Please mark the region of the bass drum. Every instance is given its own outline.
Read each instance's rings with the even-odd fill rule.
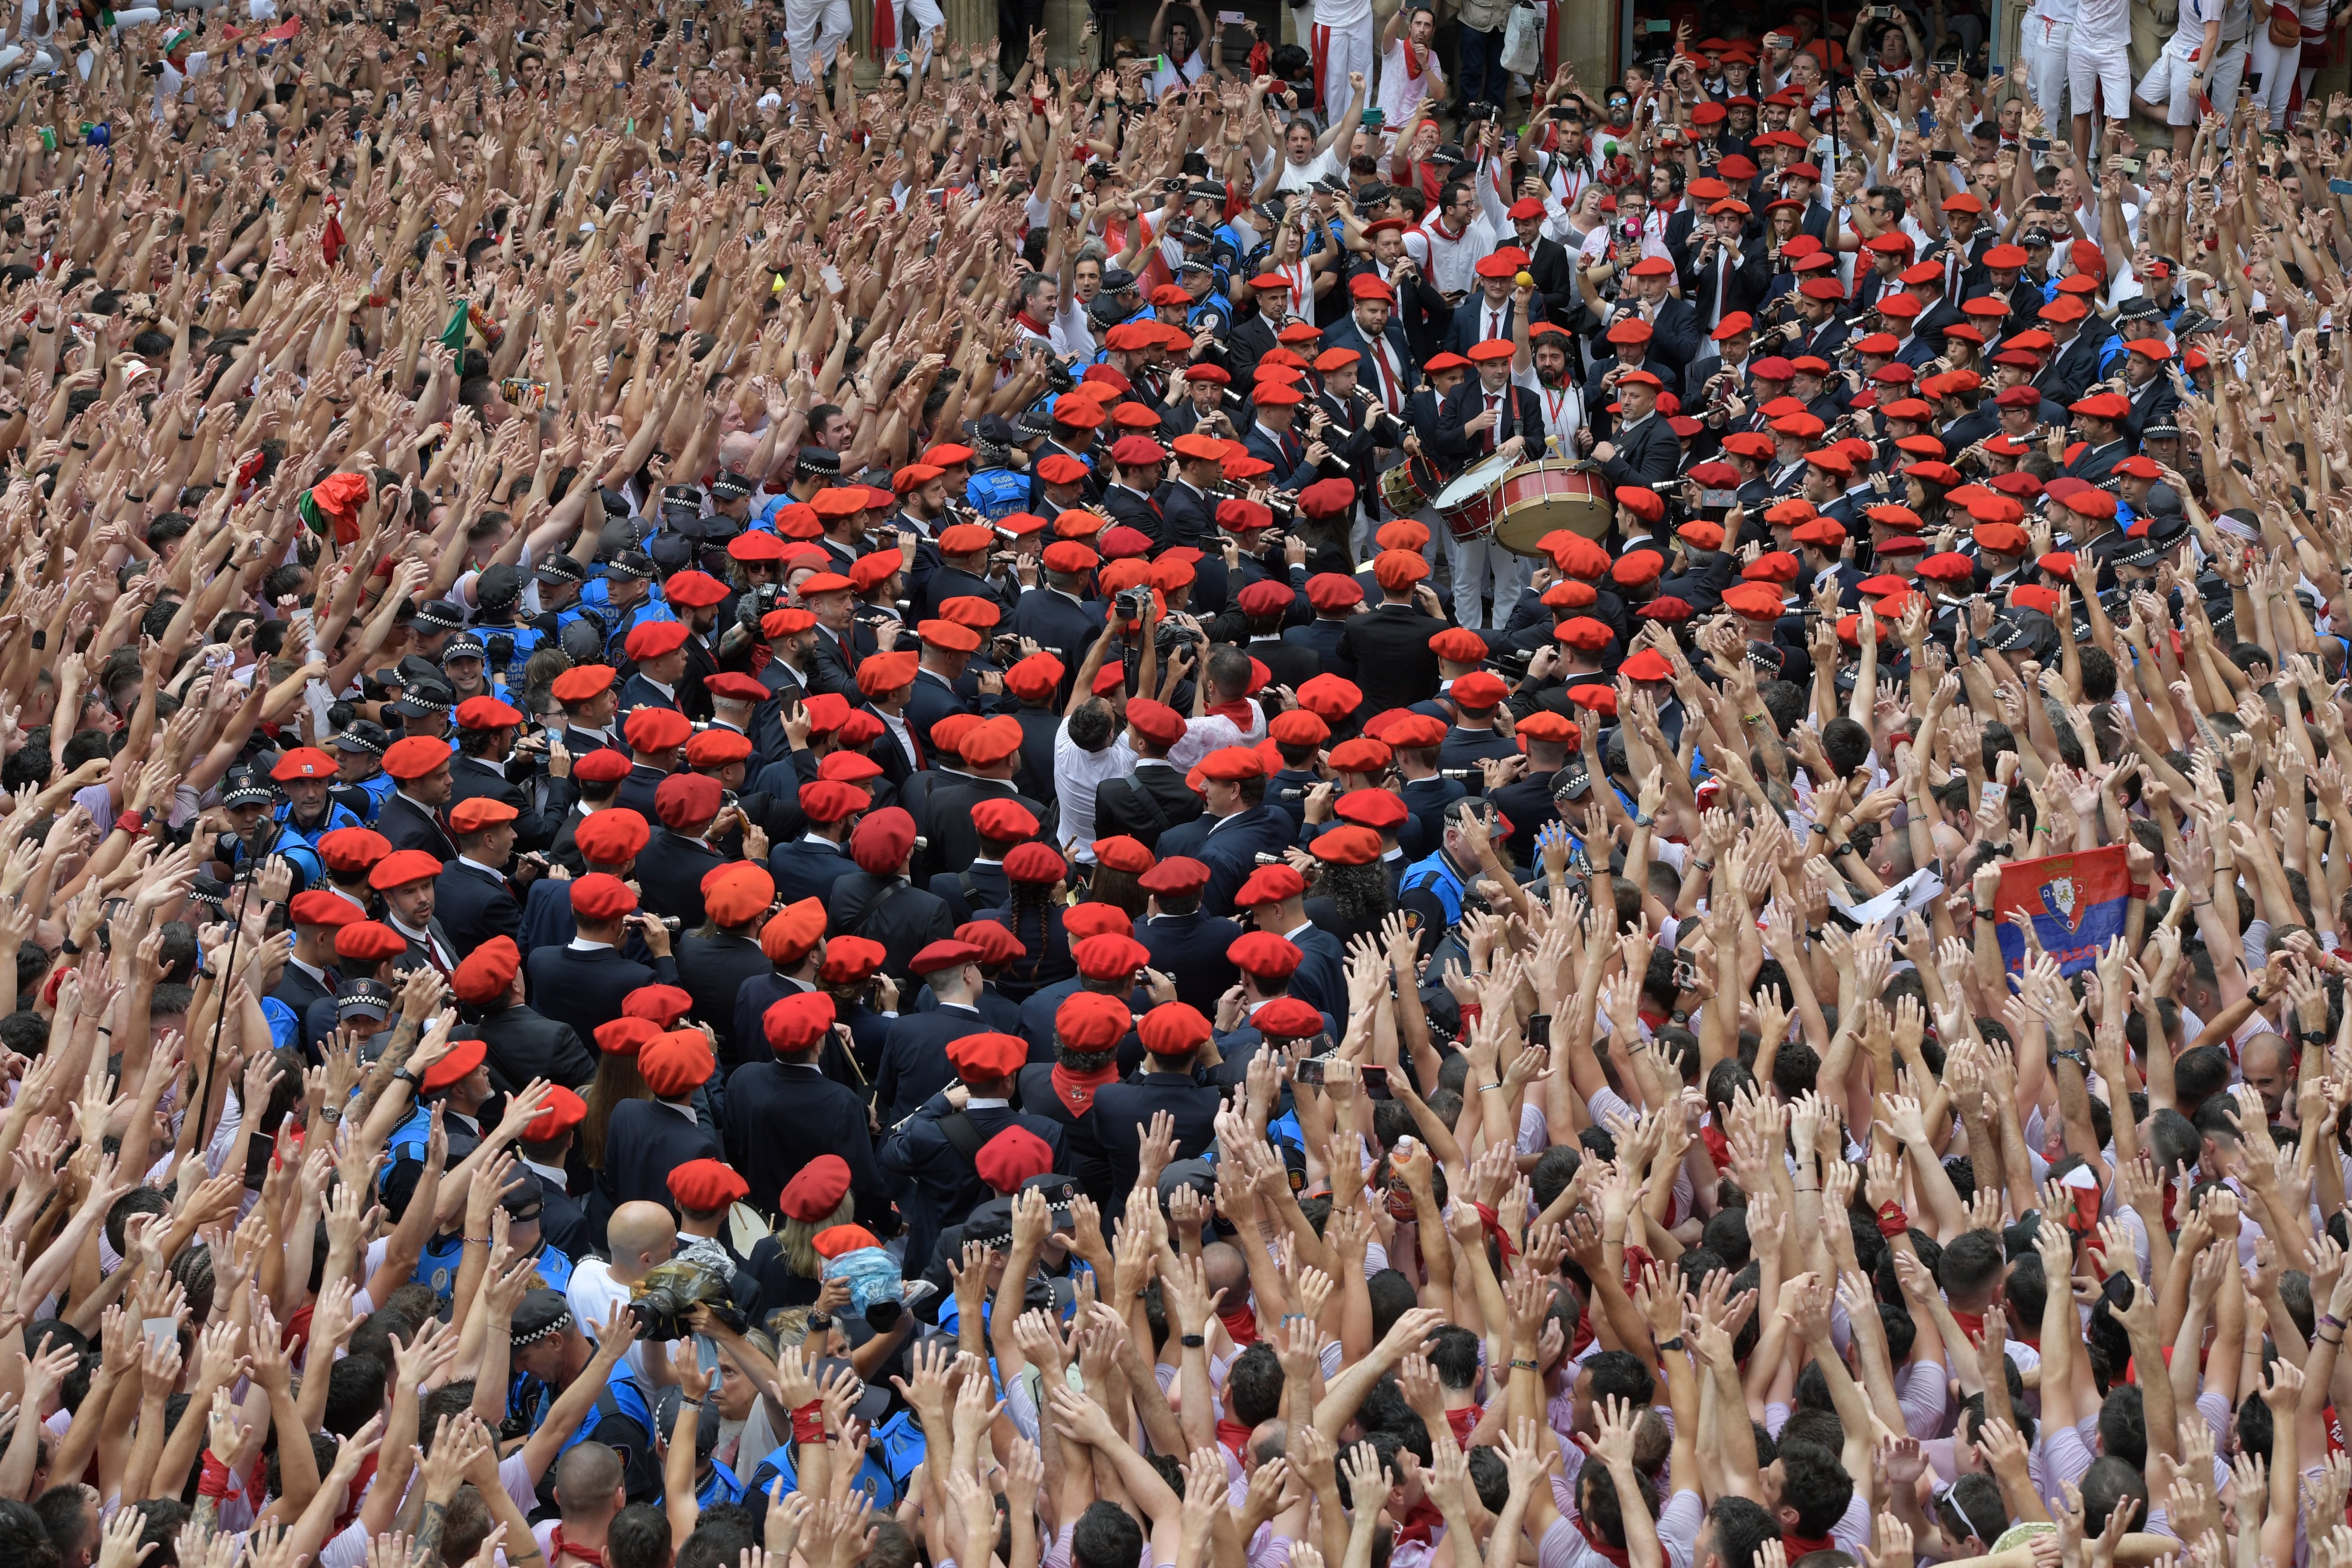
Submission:
[[[1610,488],[1602,472],[1591,464],[1577,460],[1546,459],[1516,467],[1502,478],[1496,495],[1494,531],[1496,541],[1512,552],[1535,558],[1543,554],[1537,542],[1557,531],[1565,530],[1595,541],[1608,532],[1612,510]]]
[[[1408,457],[1381,474],[1379,484],[1381,498],[1393,517],[1408,519],[1427,506],[1444,487],[1441,472],[1424,458]]]
[[[1455,540],[1465,542],[1481,541],[1493,532],[1501,483],[1516,459],[1509,454],[1491,458],[1465,471],[1436,498],[1435,508]]]

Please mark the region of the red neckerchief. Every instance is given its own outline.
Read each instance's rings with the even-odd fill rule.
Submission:
[[[1028,314],[1025,308],[1016,312],[1015,322],[1039,337],[1050,337],[1050,331],[1046,326],[1036,321]]]
[[[1419,81],[1425,68],[1416,54],[1419,47],[1409,38],[1403,41],[1402,51],[1408,80]]]
[[[562,1526],[559,1521],[554,1527],[548,1543],[548,1561],[552,1563],[567,1555],[596,1568],[603,1568],[604,1559],[602,1549],[592,1548],[566,1542]]]
[[[1074,1117],[1084,1116],[1091,1107],[1097,1089],[1118,1079],[1117,1063],[1112,1062],[1093,1072],[1083,1074],[1073,1073],[1058,1063],[1051,1069],[1051,1080],[1055,1092]]]
[[[1962,1311],[1955,1309],[1952,1315],[1957,1325],[1969,1340],[1973,1341],[1981,1337],[1984,1331],[1985,1314]]]
[[[1483,1417],[1483,1410],[1479,1405],[1474,1405],[1446,1411],[1447,1422],[1458,1442],[1466,1444],[1471,1434]]]
[[[1234,1342],[1238,1346],[1245,1347],[1257,1342],[1258,1336],[1254,1309],[1245,1302],[1239,1307],[1220,1310],[1219,1317]]]
[[[1502,1226],[1496,1207],[1483,1204],[1473,1204],[1485,1230],[1496,1238],[1503,1260],[1507,1265],[1518,1250],[1506,1228]]]
[[[1237,1459],[1242,1458],[1244,1448],[1254,1428],[1249,1425],[1220,1417],[1216,1424],[1215,1433],[1218,1442],[1233,1453]]]
[[[1250,700],[1245,698],[1230,702],[1213,704],[1206,708],[1205,714],[1226,717],[1245,732],[1255,725],[1255,717]]]
[[[1394,1533],[1394,1542],[1415,1542],[1427,1545],[1433,1539],[1434,1529],[1443,1522],[1443,1515],[1425,1497],[1409,1513]]]
[[[1832,1537],[1810,1537],[1798,1535],[1792,1532],[1784,1532],[1784,1544],[1791,1562],[1808,1552],[1835,1550]]]
[[[1602,1540],[1589,1521],[1580,1513],[1574,1521],[1590,1549],[1618,1568],[1629,1568],[1630,1553],[1628,1547],[1612,1546]]]
[[[1712,1163],[1720,1171],[1730,1168],[1731,1158],[1727,1137],[1720,1129],[1710,1123],[1700,1127],[1699,1137]]]

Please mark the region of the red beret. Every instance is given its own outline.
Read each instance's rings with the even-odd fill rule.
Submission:
[[[420,880],[436,877],[444,865],[436,857],[422,850],[397,850],[380,860],[371,871],[369,879],[370,886],[381,893]]]
[[[371,828],[355,826],[337,829],[322,836],[315,846],[330,870],[344,872],[365,871],[394,851],[389,840]]]
[[[1303,962],[1303,952],[1286,939],[1268,931],[1255,931],[1238,938],[1227,948],[1227,957],[1245,973],[1261,979],[1286,981]]]
[[[521,1134],[522,1142],[532,1144],[545,1144],[579,1126],[585,1118],[585,1103],[577,1093],[568,1088],[554,1086],[549,1090],[548,1098],[541,1113],[525,1126]]]
[[[761,946],[772,963],[796,964],[824,938],[826,923],[826,912],[822,900],[811,897],[787,906],[769,920],[761,933]]]
[[[695,826],[709,824],[721,809],[723,790],[718,781],[703,773],[687,773],[670,774],[656,789],[655,800],[656,813],[667,826],[682,831]]]
[[[453,1085],[480,1067],[486,1057],[486,1043],[478,1038],[456,1040],[447,1054],[425,1071],[420,1085],[420,1092],[431,1093]]]
[[[1410,813],[1399,796],[1384,789],[1358,789],[1341,795],[1334,805],[1334,813],[1344,821],[1379,830],[1390,830],[1401,826]]]
[[[684,746],[692,735],[691,723],[683,713],[672,709],[646,706],[633,710],[623,726],[624,739],[634,752],[646,753],[667,752]]]
[[[1137,1027],[1146,1050],[1160,1057],[1175,1058],[1189,1055],[1209,1041],[1213,1033],[1209,1020],[1195,1008],[1181,1001],[1160,1004],[1143,1016]]]
[[[460,729],[485,731],[519,725],[524,722],[524,714],[509,705],[493,697],[477,696],[458,704],[454,717]]]
[[[1300,998],[1286,995],[1267,1000],[1251,1015],[1248,1021],[1263,1036],[1272,1039],[1300,1039],[1315,1035],[1324,1028],[1323,1016],[1313,1005]]]
[[[611,921],[635,910],[637,904],[636,895],[619,879],[604,873],[592,873],[572,881],[569,894],[576,918],[600,923]]]
[[[1286,862],[1258,866],[1234,894],[1236,908],[1249,908],[1303,896],[1307,886],[1302,875]]]
[[[762,1031],[772,1050],[788,1055],[803,1053],[820,1042],[835,1024],[836,1013],[833,998],[822,992],[807,992],[787,996],[772,1005],[762,1016]]]
[[[1138,698],[1128,703],[1125,712],[1128,721],[1144,739],[1156,745],[1171,746],[1183,737],[1187,729],[1187,721],[1173,709],[1152,699]]]
[[[1094,840],[1092,847],[1097,865],[1108,870],[1139,875],[1150,869],[1156,862],[1150,850],[1135,838],[1124,834]]]
[[[984,721],[963,738],[960,751],[964,761],[975,766],[990,766],[1008,759],[1018,751],[1026,736],[1017,719],[1009,714],[1001,714]]]
[[[338,959],[357,962],[377,962],[396,956],[405,951],[405,941],[387,926],[373,921],[359,921],[337,930],[334,941]]]
[[[569,706],[583,705],[612,687],[617,672],[612,666],[593,664],[574,667],[561,673],[551,681],[551,691],[558,702]]]
[[[338,776],[339,765],[334,758],[315,747],[299,747],[283,753],[269,775],[275,782],[287,783],[303,779],[331,780]]]
[[[892,806],[868,813],[852,832],[849,847],[852,857],[863,870],[877,876],[893,876],[904,866],[917,837],[913,817],[902,808]]]
[[[749,738],[737,731],[722,728],[713,728],[696,733],[687,745],[686,759],[688,766],[701,771],[720,768],[749,759],[753,750]]]
[[[295,895],[289,905],[289,918],[294,924],[331,928],[339,928],[364,921],[364,912],[349,899],[340,894],[321,889],[313,889]]]
[[[805,816],[813,821],[830,825],[864,809],[871,803],[867,793],[848,784],[831,780],[820,779],[801,786],[798,795],[798,802]]]
[[[575,841],[585,861],[597,866],[625,866],[645,848],[650,838],[649,826],[639,813],[627,807],[605,807],[591,813],[575,829]]]
[[[1034,839],[1019,844],[1008,853],[1003,864],[1009,880],[1034,885],[1047,885],[1060,880],[1067,874],[1067,866],[1062,856],[1051,847]]]
[[[1055,1014],[1055,1033],[1060,1044],[1073,1050],[1090,1053],[1111,1050],[1133,1026],[1127,1004],[1119,998],[1103,994],[1083,991],[1073,994],[1063,1001]],[[1097,938],[1094,941],[1109,941],[1118,939]]]
[[[572,778],[583,783],[615,784],[627,777],[632,766],[627,752],[619,747],[599,746],[577,757],[572,765]]]
[[[1213,873],[1205,863],[1191,857],[1172,856],[1162,859],[1139,879],[1139,884],[1145,891],[1157,895],[1181,897],[1197,894],[1205,888]]]
[[[1086,937],[1076,943],[1072,951],[1080,975],[1096,980],[1115,980],[1129,978],[1150,962],[1150,952],[1129,935],[1107,933]]]
[[[461,836],[478,833],[500,824],[513,821],[520,816],[516,807],[493,796],[472,796],[459,803],[449,814],[449,824],[453,832]]]
[[[645,1044],[661,1033],[660,1027],[649,1019],[624,1015],[596,1026],[593,1035],[602,1053],[635,1057]]]
[[[954,939],[943,939],[928,944],[914,954],[908,964],[909,973],[923,975],[984,962],[982,949],[969,942]]]
[[[851,1171],[844,1159],[829,1153],[817,1156],[797,1173],[782,1190],[776,1207],[787,1218],[809,1223],[826,1218],[838,1209],[850,1192]]]
[[[1318,858],[1330,864],[1355,866],[1369,864],[1381,857],[1380,835],[1370,827],[1345,826],[1332,828],[1319,835],[1309,847],[1310,852]]]
[[[673,1168],[668,1176],[668,1189],[683,1209],[704,1213],[722,1209],[749,1194],[748,1184],[731,1167],[716,1159],[703,1158]]]
[[[448,766],[453,754],[446,742],[425,736],[406,736],[392,743],[385,751],[382,765],[383,772],[397,781],[405,783],[426,776],[437,769]]]
[[[819,977],[824,984],[839,986],[860,985],[879,971],[887,957],[887,950],[881,942],[854,935],[835,937],[827,943],[825,954],[819,966]]]
[[[520,953],[513,939],[500,934],[481,943],[458,964],[452,977],[452,988],[460,1002],[473,1006],[506,994],[520,969]]]
[[[1034,837],[1040,826],[1035,816],[1014,799],[993,797],[980,802],[971,811],[971,821],[982,837],[1002,842],[1016,842]]]
[[[1015,1073],[1026,1059],[1027,1044],[1014,1036],[992,1032],[984,1032],[958,1037],[946,1045],[948,1058],[961,1078],[967,1083],[990,1082]]]
[[[623,1016],[646,1018],[660,1029],[670,1029],[691,1011],[694,1004],[691,994],[678,986],[656,984],[638,987],[628,993],[623,999]]]
[[[1026,948],[1006,925],[994,921],[982,920],[967,922],[956,928],[955,938],[978,949],[981,955],[978,961],[986,967],[996,967],[1007,964],[1025,955]]]
[[[992,1189],[1000,1194],[1013,1194],[1032,1177],[1047,1173],[1052,1169],[1053,1152],[1045,1142],[1024,1127],[1013,1125],[1002,1129],[981,1148],[973,1161],[974,1170]]]
[[[682,647],[689,633],[683,623],[674,620],[649,620],[640,622],[629,631],[625,641],[625,653],[630,659],[640,662],[672,653]]]

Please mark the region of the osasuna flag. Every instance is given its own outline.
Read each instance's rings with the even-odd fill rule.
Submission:
[[[2067,975],[2092,967],[2111,940],[2124,932],[2130,886],[2124,845],[2116,845],[2093,850],[2014,862],[2004,867],[1993,907],[2004,963],[2011,973],[2021,972],[2025,954],[2024,938],[2011,921],[2013,910],[2029,912],[2040,944]]]

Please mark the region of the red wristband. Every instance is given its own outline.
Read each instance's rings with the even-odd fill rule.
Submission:
[[[825,1437],[823,1405],[821,1400],[812,1402],[792,1411],[793,1440],[797,1444],[822,1443]]]
[[[199,1496],[218,1500],[236,1495],[239,1491],[229,1466],[207,1448],[203,1456],[199,1485]]]
[[[1899,1204],[1890,1201],[1880,1205],[1876,1212],[1876,1223],[1881,1236],[1890,1238],[1906,1234],[1909,1227],[1907,1215]]]

